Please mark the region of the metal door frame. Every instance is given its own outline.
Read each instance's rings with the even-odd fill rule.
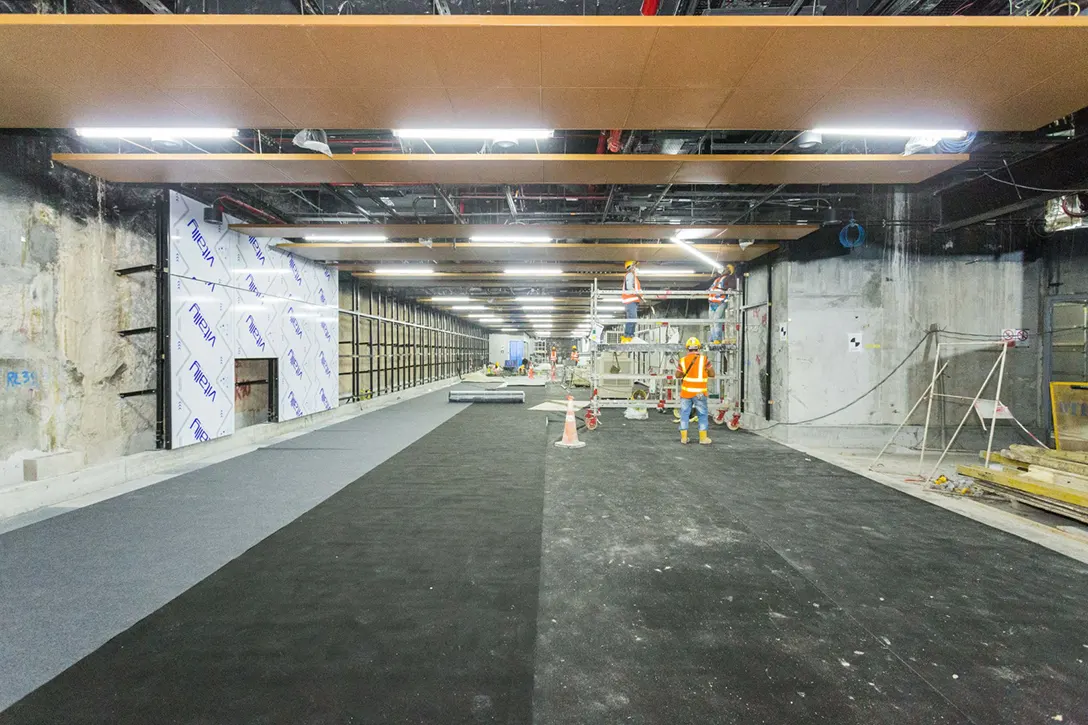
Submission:
[[[1050,385],[1052,373],[1053,355],[1053,329],[1054,307],[1058,304],[1079,303],[1088,307],[1088,295],[1082,294],[1056,295],[1047,297],[1043,320],[1043,333],[1041,337],[1042,351],[1042,377],[1040,390],[1042,418],[1040,422],[1045,434],[1045,440],[1049,443],[1053,443],[1053,424],[1050,395]]]

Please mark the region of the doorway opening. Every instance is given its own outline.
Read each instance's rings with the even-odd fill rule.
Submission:
[[[274,358],[235,358],[235,430],[258,424],[276,421],[278,417],[278,361]]]

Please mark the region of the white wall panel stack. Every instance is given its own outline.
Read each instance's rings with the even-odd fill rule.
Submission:
[[[204,205],[171,192],[170,217],[172,448],[228,435],[234,431],[234,358],[275,358],[278,362],[279,420],[288,420],[337,406],[338,314],[338,279],[330,269],[274,248],[280,239],[256,239],[228,230],[229,216],[220,225],[203,221]]]

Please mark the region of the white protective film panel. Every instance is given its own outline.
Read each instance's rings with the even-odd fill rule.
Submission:
[[[275,248],[284,240],[248,237],[230,230],[228,225],[238,221],[227,216],[218,224],[203,221],[205,205],[171,192],[170,216],[171,334],[171,360],[172,448],[229,435],[234,431],[234,362],[236,358],[274,358],[278,361],[279,420],[289,420],[337,406],[338,314],[338,279],[331,269]]]

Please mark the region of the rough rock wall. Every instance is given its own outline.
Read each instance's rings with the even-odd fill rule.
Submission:
[[[118,330],[155,325],[155,278],[149,272],[118,278],[115,269],[155,262],[154,211],[149,196],[120,207],[101,181],[68,176],[71,172],[51,170],[41,158],[41,142],[3,140],[0,155],[17,154],[19,159],[0,174],[0,461],[0,483],[19,478],[17,462],[32,451],[83,450],[89,463],[155,447],[156,412],[154,395],[120,399],[119,392],[152,388],[155,384],[155,335],[119,336]]]

